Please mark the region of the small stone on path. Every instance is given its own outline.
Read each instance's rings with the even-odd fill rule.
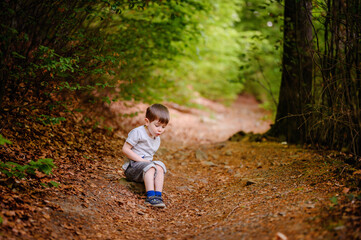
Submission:
[[[218,166],[216,164],[210,161],[203,161],[202,163],[203,165],[212,166]]]
[[[201,161],[203,160],[207,160],[208,159],[208,155],[206,153],[199,149],[197,149],[195,154],[197,159]]]

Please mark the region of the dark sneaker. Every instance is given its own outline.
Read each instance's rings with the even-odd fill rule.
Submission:
[[[158,207],[165,207],[165,205],[162,198],[158,196],[150,196],[152,197],[147,197],[146,201],[145,202],[146,204],[150,204],[151,206]]]

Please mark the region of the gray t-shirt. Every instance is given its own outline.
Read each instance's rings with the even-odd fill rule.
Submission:
[[[144,159],[152,161],[155,153],[158,149],[160,145],[160,137],[158,136],[155,138],[150,137],[147,132],[145,128],[145,126],[140,126],[130,131],[126,140],[129,144],[133,146],[132,151],[137,154]],[[129,164],[129,160],[122,166],[125,171]]]

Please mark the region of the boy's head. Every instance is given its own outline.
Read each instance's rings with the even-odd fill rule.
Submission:
[[[149,121],[150,122],[157,120],[162,124],[163,124],[167,125],[170,119],[168,108],[161,104],[154,104],[147,108],[146,113],[146,117]]]

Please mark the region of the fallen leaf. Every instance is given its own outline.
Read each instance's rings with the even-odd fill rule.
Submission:
[[[345,194],[349,192],[350,188],[344,188],[342,192]]]
[[[279,240],[288,240],[287,235],[286,237],[283,233],[279,232],[276,234],[276,239]]]

